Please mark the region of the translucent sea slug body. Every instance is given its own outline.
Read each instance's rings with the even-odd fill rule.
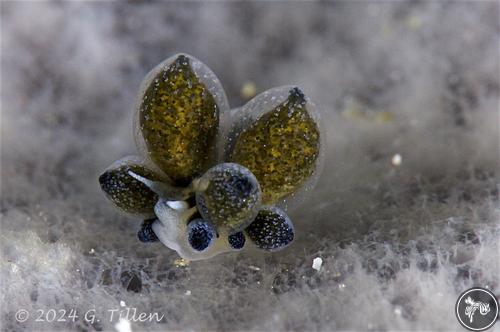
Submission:
[[[321,162],[322,138],[314,106],[298,87],[290,86],[271,89],[257,96],[241,108],[230,112],[224,91],[216,76],[200,61],[188,55],[180,54],[165,60],[148,74],[141,85],[135,111],[135,128],[136,142],[142,157],[129,157],[112,164],[99,178],[100,185],[109,200],[122,212],[145,219],[138,233],[139,240],[143,242],[160,241],[186,259],[192,260],[207,259],[223,252],[238,251],[250,245],[269,251],[281,250],[294,240],[294,228],[284,210],[304,191],[310,190],[314,184]]]

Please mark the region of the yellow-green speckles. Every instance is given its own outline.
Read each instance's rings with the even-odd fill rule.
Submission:
[[[159,167],[170,177],[174,185],[181,186],[187,186],[193,178],[200,175],[213,163],[215,151],[214,146],[218,128],[219,116],[219,110],[214,98],[205,85],[199,79],[190,66],[190,60],[187,56],[179,55],[170,66],[161,70],[146,89],[139,111],[139,121],[142,135],[151,159]]]
[[[130,176],[128,172],[131,171],[145,178],[156,181],[162,180],[161,178],[153,172],[144,167],[143,165],[130,163],[132,164],[123,164],[105,171],[99,178],[99,182],[106,195],[118,208],[127,213],[142,216],[154,216],[154,207],[158,199],[158,195],[151,191],[147,186]]]
[[[222,163],[208,170],[195,184],[197,206],[199,211],[203,218],[212,222],[219,228],[231,233],[240,231],[250,224],[257,214],[261,205],[261,190],[258,182],[255,176],[246,168],[234,163]]]
[[[304,94],[297,88],[290,89],[288,98],[272,110],[266,113],[249,126],[241,131],[230,154],[230,161],[238,163],[246,167],[258,178],[263,194],[262,204],[271,204],[297,190],[314,172],[320,149],[320,135],[318,127],[306,108],[307,104]]]

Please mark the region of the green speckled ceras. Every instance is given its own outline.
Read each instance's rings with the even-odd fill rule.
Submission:
[[[220,122],[229,110],[226,96],[217,77],[200,61],[188,55],[180,54],[166,60],[152,70],[141,85],[135,111],[136,141],[142,157],[130,157],[113,164],[99,178],[101,188],[118,209],[130,215],[146,219],[138,233],[140,240],[144,242],[160,241],[186,259],[193,260],[210,258],[223,252],[240,250],[249,245],[270,251],[282,250],[293,241],[295,230],[289,218],[279,206],[293,198],[305,184],[312,188],[314,181],[307,181],[312,177],[316,177],[321,155],[321,133],[317,124],[314,106],[298,87],[292,86],[271,89],[259,95],[231,114],[230,121]],[[230,127],[219,128],[221,122]]]
[[[154,216],[154,207],[159,197],[157,194],[152,191],[144,184],[130,176],[127,172],[131,171],[141,176],[157,181],[162,180],[159,176],[142,165],[133,163],[129,163],[124,165],[119,165],[106,171],[100,176],[99,181],[103,190],[117,207],[128,213],[134,213],[145,217]]]
[[[229,159],[246,167],[255,174],[263,189],[263,202],[270,205],[283,197],[294,192],[311,176],[315,169],[315,163],[319,154],[319,129],[306,108],[307,102],[303,93],[297,88],[292,88],[286,100],[267,113],[241,132]]]
[[[214,150],[219,120],[219,109],[213,97],[191,68],[189,59],[181,54],[172,64],[159,72],[145,92],[139,112],[141,129],[151,160],[165,172],[169,175],[174,184],[183,186],[189,184],[194,177],[202,174],[214,160]]]

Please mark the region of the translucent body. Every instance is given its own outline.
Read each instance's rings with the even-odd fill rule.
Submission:
[[[227,234],[221,233],[211,244],[208,248],[203,251],[198,251],[192,248],[188,239],[188,222],[197,212],[196,208],[190,208],[186,202],[180,201],[173,202],[160,199],[156,205],[155,210],[158,220],[153,223],[152,227],[159,240],[166,246],[176,251],[182,258],[193,261],[196,260],[208,259],[224,252],[237,251],[236,249],[232,249],[229,243]]]
[[[187,186],[193,178],[201,175],[205,170],[214,165],[217,159],[217,139],[220,113],[228,109],[226,96],[217,78],[206,66],[196,59],[188,55],[178,54],[166,60],[152,70],[146,77],[141,86],[137,99],[134,122],[136,139],[136,144],[143,154],[169,176],[173,184],[177,186]]]
[[[157,217],[139,231],[140,239],[147,242],[158,240],[179,253],[181,257],[191,260],[207,259],[223,252],[240,250],[250,244],[265,250],[274,251],[287,246],[294,238],[293,225],[284,211],[272,206],[277,205],[284,210],[297,205],[313,187],[322,166],[324,138],[320,129],[321,123],[313,105],[299,87],[286,86],[269,90],[257,96],[241,108],[230,112],[225,94],[216,76],[202,63],[189,55],[179,54],[164,61],[152,70],[142,82],[135,107],[134,126],[136,143],[144,158],[139,165],[122,165],[106,173],[103,179],[103,189],[121,210],[139,212],[148,217]],[[195,195],[196,207],[190,206]]]

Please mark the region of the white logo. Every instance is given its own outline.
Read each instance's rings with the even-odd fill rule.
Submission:
[[[470,323],[474,322],[473,321],[473,317],[477,309],[479,309],[480,314],[484,316],[485,315],[489,313],[490,311],[489,302],[488,304],[478,301],[474,301],[470,296],[465,299],[465,303],[468,305],[465,309],[465,315],[469,317]]]
[[[456,303],[455,308],[455,312],[458,320],[462,326],[471,331],[483,331],[493,326],[497,320],[499,312],[499,306],[497,298],[490,290],[478,287],[469,289],[462,293]]]

